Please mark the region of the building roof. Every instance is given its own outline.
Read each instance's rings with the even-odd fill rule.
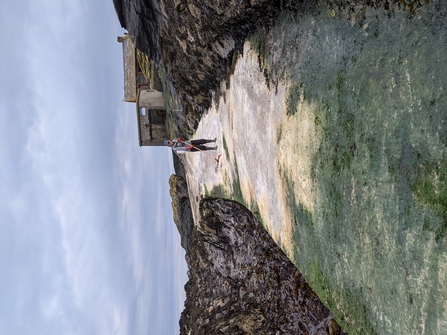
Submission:
[[[137,121],[138,137],[139,145],[141,148],[142,144],[142,138],[140,126],[140,117],[139,98],[139,94],[137,94],[136,101],[136,117]]]
[[[136,80],[136,50],[134,45],[130,37],[127,34],[126,36],[118,39],[122,44],[123,48],[123,53],[124,87],[124,100],[128,102],[135,102],[137,97]]]

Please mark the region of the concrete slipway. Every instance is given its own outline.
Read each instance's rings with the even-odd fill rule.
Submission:
[[[282,15],[272,30],[254,37],[247,44],[228,83],[222,83],[221,92],[200,123],[194,138],[217,138],[218,151],[184,154],[192,203],[196,213],[200,196],[221,196],[242,201],[252,210],[302,273],[325,304],[332,310],[340,324],[351,334],[447,334],[447,135],[447,4],[436,0],[411,19],[406,12],[386,13],[381,10],[370,10],[357,17],[357,21],[343,19],[330,10],[317,8]],[[222,155],[219,163],[214,159]]]

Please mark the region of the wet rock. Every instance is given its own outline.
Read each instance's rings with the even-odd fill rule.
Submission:
[[[190,251],[190,243],[192,239],[192,233],[194,228],[194,224],[188,192],[186,181],[183,177],[176,175],[171,175],[170,180],[169,178],[170,193],[172,200],[173,218],[181,237],[181,246],[185,249],[186,253]]]
[[[184,243],[182,235],[182,244],[187,246],[186,256],[189,280],[185,287],[187,297],[180,321],[180,334],[338,334],[346,334],[335,321],[331,314],[307,284],[302,276],[248,209],[235,202],[221,199],[203,199],[200,206],[201,218],[198,226],[191,226],[190,216],[184,213],[191,209],[187,202],[178,201],[186,196],[186,183],[182,177],[172,176],[170,180],[172,201],[177,203],[174,218],[182,234],[188,231],[188,241]],[[185,208],[181,210],[177,207],[182,203]]]
[[[251,1],[217,1],[189,0],[185,10],[181,12],[175,10],[173,1],[162,1],[162,6],[166,15],[160,27],[160,35],[164,65],[174,81],[177,89],[189,97],[193,102],[206,108],[210,106],[212,93],[225,77],[230,67],[235,50],[241,50],[243,43],[249,34],[257,27],[269,25],[278,14],[280,1],[257,0]]]
[[[136,46],[160,66],[164,66],[171,82],[182,100],[184,117],[177,116],[180,121],[183,135],[189,135],[193,133],[204,110],[210,106],[214,92],[218,89],[220,83],[231,73],[235,54],[241,50],[244,42],[251,33],[257,29],[268,29],[281,10],[295,10],[313,2],[304,2],[296,0],[253,0],[249,1],[223,0],[209,1],[195,0],[113,0],[118,18],[122,26],[128,30]],[[377,8],[382,7],[390,12],[402,9],[414,13],[421,7],[421,1],[411,0],[373,0],[369,1],[359,0],[328,0],[319,2],[321,8],[331,8],[330,13],[348,17],[354,23],[362,18],[367,7]]]
[[[170,79],[184,102],[191,103],[193,112],[198,119],[204,109],[210,106],[213,92],[229,72],[234,52],[242,49],[243,43],[249,34],[257,27],[269,25],[278,14],[281,2],[287,1],[254,0],[250,1],[233,1],[219,0],[215,1],[191,0],[185,1],[180,13],[175,6],[181,1],[165,0],[114,0],[115,8],[121,25],[128,30],[137,48],[149,55],[152,60],[165,67]]]
[[[328,0],[329,5],[336,9],[341,14],[349,18],[356,20],[365,12],[366,8],[382,8],[389,12],[393,12],[399,10],[406,10],[413,17],[421,7],[421,6],[429,3],[429,0],[397,0],[399,1],[391,0],[371,0],[367,1],[357,0]]]
[[[160,62],[162,57],[159,33],[160,22],[162,17],[161,13],[160,2],[159,0],[113,0],[113,1],[118,18],[122,27],[128,30],[136,47],[145,53],[153,60],[158,63]]]

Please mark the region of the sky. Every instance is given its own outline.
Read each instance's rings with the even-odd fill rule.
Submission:
[[[178,232],[173,222],[168,179],[173,172],[172,155],[168,148],[139,148],[134,104],[123,102],[123,70],[121,46],[116,37],[123,34],[111,0],[1,0],[0,8],[0,174],[0,335],[55,334],[133,334],[179,334],[178,321],[185,300],[184,285],[187,281],[185,257]]]

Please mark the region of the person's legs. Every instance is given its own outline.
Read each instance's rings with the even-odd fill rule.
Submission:
[[[194,149],[197,149],[194,151],[200,151],[215,150],[217,149],[217,145],[216,147],[209,147],[202,145],[196,145],[191,151]]]
[[[200,145],[208,143],[216,142],[216,138],[212,140],[208,139],[201,139],[191,140],[190,143],[194,145]]]

